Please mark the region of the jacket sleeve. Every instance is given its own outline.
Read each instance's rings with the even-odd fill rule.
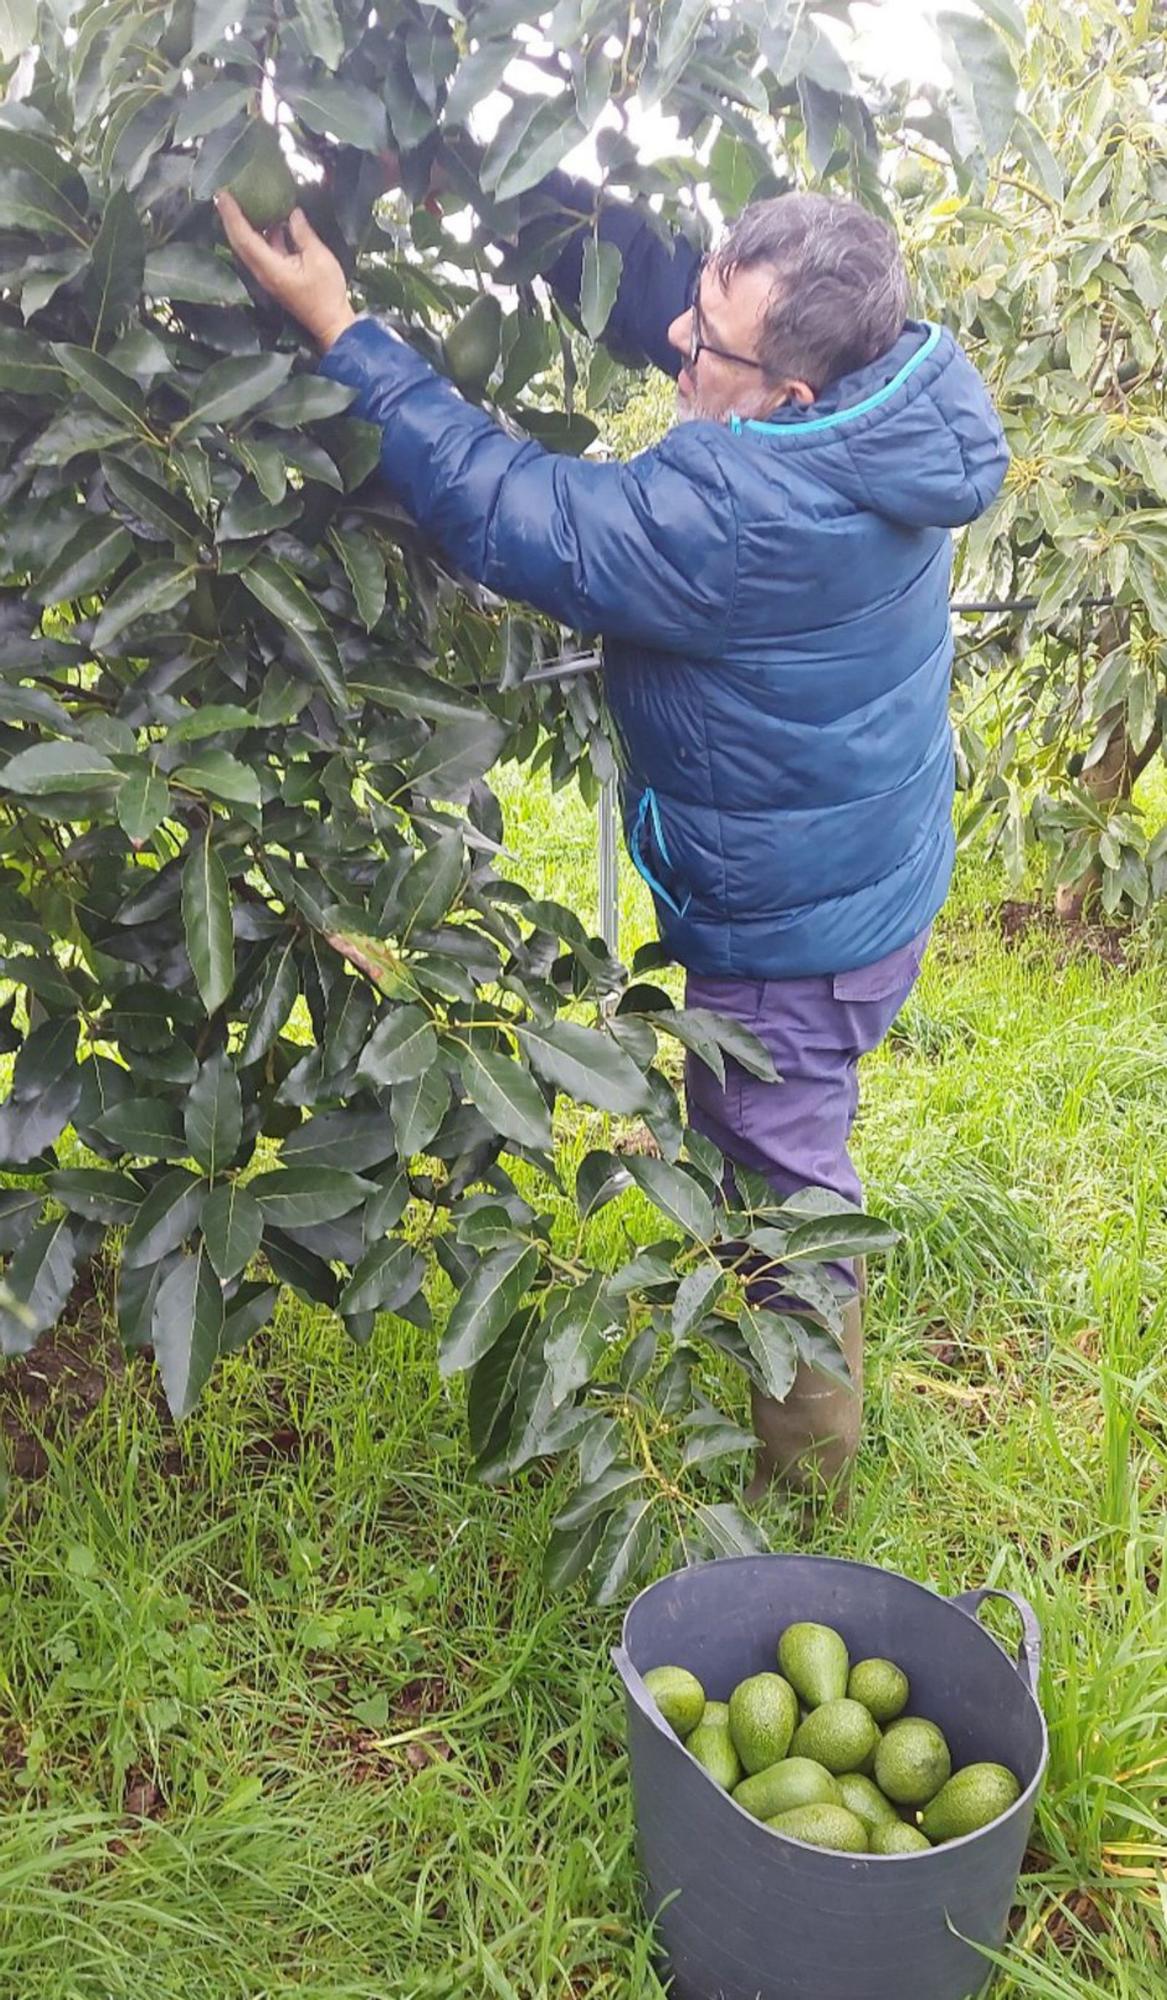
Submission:
[[[412,348],[375,321],[363,318],[343,333],[321,362],[322,373],[357,390],[354,412],[381,427],[381,471],[388,486],[457,566],[498,594],[527,602],[571,627],[689,653],[713,651],[732,614],[737,542],[733,507],[715,454],[690,425],[625,464],[591,461],[549,452],[535,442],[514,440],[484,411],[469,403]]]
[[[615,244],[622,252],[623,266],[618,291],[602,338],[614,357],[636,368],[651,363],[675,379],[682,359],[666,338],[669,325],[688,307],[690,285],[700,254],[679,231],[666,244],[641,209],[629,203],[602,197],[596,221],[596,187],[557,171],[540,184],[538,192],[545,216],[526,225],[520,234],[517,250],[526,258],[551,231],[563,247],[543,273],[559,301],[574,316],[578,315],[584,252],[595,227],[601,240]],[[563,243],[563,229],[575,213],[580,222]]]

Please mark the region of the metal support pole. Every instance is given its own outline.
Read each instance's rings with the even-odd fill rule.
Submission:
[[[598,804],[598,895],[599,931],[613,955],[618,953],[619,914],[618,893],[618,871],[617,790],[615,779],[603,783]]]

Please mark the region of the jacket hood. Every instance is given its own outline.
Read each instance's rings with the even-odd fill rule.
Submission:
[[[785,406],[766,421],[730,419],[731,429],[764,433],[780,453],[814,453],[813,475],[847,495],[857,506],[911,527],[953,528],[971,522],[987,508],[1000,489],[1009,457],[1001,426],[983,382],[951,334],[941,327],[911,320],[886,356],[832,384],[812,406]]]

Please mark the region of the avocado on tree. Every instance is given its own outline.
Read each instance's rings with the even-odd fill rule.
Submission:
[[[653,4],[630,16],[623,0],[566,0],[543,19],[519,82],[509,69],[523,12],[507,0],[457,5],[191,0],[8,0],[0,24],[0,917],[4,943],[0,1039],[11,1080],[0,1114],[0,1348],[15,1355],[56,1322],[84,1265],[97,1257],[125,1344],[153,1349],[175,1418],[191,1411],[217,1362],[263,1328],[284,1285],[367,1342],[381,1313],[430,1327],[429,1280],[438,1266],[454,1290],[436,1342],[441,1374],[461,1381],[478,1476],[505,1480],[534,1459],[572,1451],[578,1478],[548,1548],[548,1576],[611,1598],[656,1558],[662,1534],[690,1549],[742,1550],[753,1531],[725,1497],[724,1465],[751,1442],[716,1402],[727,1365],[781,1398],[802,1355],[838,1370],[839,1307],[818,1266],[889,1240],[880,1224],[774,1193],[743,1173],[734,1210],[720,1208],[721,1158],[686,1129],[672,1078],[680,1051],[769,1073],[753,1038],[629,978],[574,913],[531,895],[505,872],[506,830],[487,773],[503,757],[594,787],[611,766],[594,686],[527,681],[573,639],[454,576],[377,482],[379,437],[227,255],[209,197],[230,181],[258,221],[279,220],[293,189],[344,256],[358,295],[518,429],[578,451],[597,434],[574,381],[575,330],[538,280],[564,238],[543,178],[595,127],[607,185],[665,225],[701,226],[688,191],[705,179],[725,208],[801,174],[880,198],[877,128],[833,39],[840,6]],[[566,1187],[554,1155],[558,1098],[648,1123],[659,1158],[590,1150]],[[736,1260],[757,1241],[797,1262],[817,1323],[752,1309]],[[610,1276],[591,1267],[590,1221],[604,1205],[636,1198],[658,1215],[658,1235]],[[624,131],[633,97],[677,118],[676,154],[645,166]],[[583,325],[600,334],[620,272],[592,246],[585,255]],[[501,86],[508,107],[485,148],[470,129],[478,102]],[[436,162],[446,191],[441,216],[426,199]],[[563,362],[564,408],[549,408],[554,363]]]

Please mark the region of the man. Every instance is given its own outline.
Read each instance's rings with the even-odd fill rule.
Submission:
[[[250,229],[229,195],[219,201],[228,237],[244,263],[319,343],[324,373],[357,389],[356,411],[382,426],[384,479],[464,572],[606,642],[606,686],[622,758],[625,831],[632,859],[653,892],[663,942],[687,970],[687,1002],[741,1020],[767,1047],[782,1082],[765,1085],[728,1062],[724,1088],[696,1061],[686,1070],[690,1121],[732,1160],[762,1172],[783,1196],[809,1184],[860,1199],[848,1143],[857,1107],[857,1059],[880,1042],[909,994],[952,871],[954,763],[949,723],[951,529],[975,519],[998,493],[1007,460],[1000,427],[980,380],[947,331],[908,319],[908,284],[893,231],[856,204],[804,194],[749,206],[708,261],[679,237],[670,249],[632,207],[604,204],[598,228],[623,251],[622,279],[605,338],[623,358],[649,359],[678,378],[678,423],[660,444],[623,465],[581,461],[513,440],[386,328],[353,312],[340,268],[300,215],[271,243]],[[850,1387],[803,1366],[785,1404],[755,1396],[754,1425],[761,1442],[756,1492],[774,1473],[797,1484],[841,1482],[859,1443],[862,1383],[861,1315],[856,1273],[843,1266]],[[558,253],[549,277],[567,303],[577,298],[588,225],[581,223]],[[596,194],[558,174],[543,186],[550,207],[584,215]]]

